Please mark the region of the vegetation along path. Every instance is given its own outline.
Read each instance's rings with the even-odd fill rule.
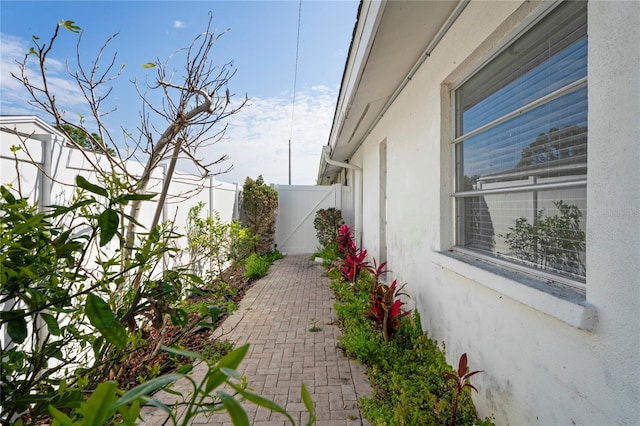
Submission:
[[[249,342],[251,348],[237,371],[247,376],[249,385],[257,393],[274,401],[287,410],[298,424],[306,424],[308,414],[301,399],[301,386],[303,381],[314,402],[318,426],[355,425],[368,424],[359,411],[357,400],[360,396],[370,395],[371,389],[362,366],[346,358],[336,346],[340,333],[333,308],[334,298],[323,268],[308,259],[308,255],[289,255],[272,265],[267,276],[252,285],[234,313],[228,317],[217,331],[238,346]],[[243,403],[252,425],[287,425],[285,416],[248,403]],[[192,424],[231,425],[227,412],[220,412],[209,418],[200,414]],[[159,411],[153,412],[143,411],[147,426],[163,425],[167,416]],[[194,380],[199,381],[207,369],[201,364],[193,369]],[[174,387],[182,386],[179,381]]]

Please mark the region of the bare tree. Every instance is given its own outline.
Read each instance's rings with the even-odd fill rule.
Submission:
[[[226,132],[225,120],[240,110],[247,103],[247,97],[234,103],[227,84],[235,73],[231,62],[216,67],[211,60],[214,45],[224,33],[216,34],[212,28],[212,13],[210,15],[206,30],[195,38],[191,45],[174,53],[164,62],[159,59],[142,66],[155,70],[155,79],[143,83],[133,80],[133,85],[143,104],[137,138],[122,127],[125,144],[133,143],[132,150],[121,150],[122,142],[117,140],[104,120],[114,109],[104,111],[107,99],[111,93],[113,81],[122,75],[123,68],[115,68],[117,53],[105,61],[106,50],[117,34],[111,36],[103,45],[88,68],[81,59],[80,48],[82,36],[81,30],[72,20],[59,23],[48,42],[43,42],[37,37],[33,37],[34,45],[21,63],[20,73],[11,75],[23,83],[30,95],[30,103],[52,117],[57,128],[80,150],[96,172],[105,176],[117,171],[125,181],[129,192],[140,195],[147,192],[152,172],[163,161],[169,161],[164,186],[160,193],[150,229],[155,228],[158,224],[177,160],[186,158],[196,167],[202,178],[220,173],[211,169],[229,158],[225,155],[209,163],[198,158],[198,153],[203,147],[219,142]],[[59,35],[60,27],[79,34],[74,69],[67,60],[67,70],[83,96],[90,116],[79,116],[75,120],[60,106],[50,88],[50,72],[46,62]],[[132,250],[142,201],[136,198],[132,203],[125,235],[126,250]],[[70,128],[82,134],[106,156],[109,166],[102,166],[97,159],[97,154],[75,142],[75,138],[66,130]],[[144,158],[145,167],[141,175],[135,176],[126,168],[126,160]],[[38,73],[33,78],[29,66],[34,57],[37,62]],[[173,68],[175,59],[185,57],[185,63],[177,70]],[[130,283],[135,290],[141,275],[136,274]],[[159,93],[160,101],[152,100],[152,95]]]

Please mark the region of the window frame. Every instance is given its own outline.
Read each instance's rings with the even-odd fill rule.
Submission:
[[[554,189],[587,188],[588,168],[583,175],[569,176],[565,181],[539,184],[535,183],[469,191],[458,190],[458,183],[461,178],[460,155],[463,147],[462,142],[489,129],[493,128],[518,116],[583,88],[588,88],[588,70],[586,75],[548,94],[538,98],[468,132],[458,136],[457,91],[470,79],[486,67],[512,44],[526,34],[539,22],[554,12],[563,2],[556,2],[544,6],[534,12],[517,28],[486,54],[480,62],[466,70],[460,79],[448,87],[450,108],[450,130],[451,168],[452,172],[451,181],[451,208],[453,225],[451,229],[452,236],[451,249],[463,255],[471,256],[518,272],[522,272],[547,281],[567,285],[581,292],[586,291],[586,275],[583,281],[542,269],[515,262],[498,256],[494,256],[463,246],[465,231],[464,210],[459,206],[465,198],[501,193],[529,193]]]

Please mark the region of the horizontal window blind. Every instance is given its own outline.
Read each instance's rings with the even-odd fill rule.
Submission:
[[[557,275],[573,282],[584,282],[586,274],[586,242],[585,236],[587,209],[586,193],[588,124],[587,119],[587,36],[586,2],[566,2],[556,8],[454,91],[455,101],[456,214],[458,225],[456,229],[456,246],[487,256]]]

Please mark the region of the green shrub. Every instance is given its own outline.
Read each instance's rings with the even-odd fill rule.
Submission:
[[[255,181],[248,177],[246,178],[240,200],[240,212],[242,224],[250,229],[252,235],[257,236],[254,242],[253,251],[259,254],[265,254],[271,252],[274,247],[275,236],[276,214],[278,206],[278,192],[265,183],[261,175]]]
[[[270,266],[270,262],[266,258],[255,253],[253,253],[246,259],[245,266],[245,277],[251,279],[255,279],[263,277],[266,275]]]
[[[263,256],[269,263],[273,263],[274,261],[279,260],[284,258],[284,254],[283,254],[279,251],[276,248],[274,251],[264,254]]]
[[[314,221],[314,226],[317,238],[322,247],[326,247],[334,241],[335,243],[339,227],[344,223],[342,217],[341,210],[333,208],[321,209],[317,211]]]

